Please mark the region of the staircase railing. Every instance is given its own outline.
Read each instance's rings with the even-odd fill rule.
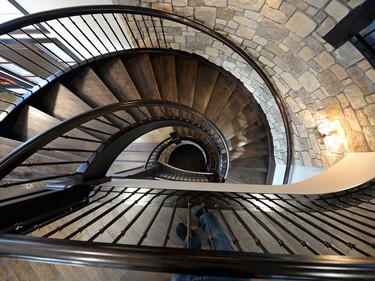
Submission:
[[[286,143],[286,169],[284,179],[285,184],[289,176],[292,154],[292,144],[291,131],[286,108],[283,100],[264,71],[258,65],[244,50],[219,33],[205,26],[191,20],[172,14],[161,11],[139,7],[125,6],[86,6],[75,7],[43,12],[16,19],[5,23],[0,26],[0,45],[2,49],[1,58],[11,65],[11,68],[1,69],[2,77],[0,81],[4,84],[1,88],[7,98],[2,104],[0,118],[2,120],[26,99],[39,89],[63,74],[73,69],[96,60],[119,54],[127,50],[137,48],[169,48],[183,50],[201,55],[205,52],[198,45],[215,48],[223,59],[208,56],[209,60],[229,70],[249,87],[264,97],[269,97],[275,104],[275,114],[279,114],[284,123],[274,127],[275,134],[284,138]],[[193,33],[194,42],[188,38]],[[237,63],[229,64],[223,61],[233,61]],[[176,37],[172,36],[174,32],[178,33]]]
[[[7,187],[21,184],[65,178],[80,175],[84,179],[78,178],[78,182],[89,179],[96,179],[105,177],[106,173],[119,154],[133,141],[148,131],[162,127],[171,126],[185,126],[197,131],[216,151],[216,157],[212,163],[211,169],[217,173],[220,181],[224,182],[228,174],[229,168],[229,150],[224,137],[218,128],[204,116],[188,107],[171,102],[156,100],[143,100],[112,104],[94,109],[67,120],[28,141],[0,160],[0,179],[3,179],[14,170],[25,169],[21,174],[40,175],[36,178],[13,180],[9,178],[4,180],[0,187]],[[78,161],[40,162],[34,162],[28,158],[45,150],[64,151],[76,152],[83,159]],[[112,134],[105,134],[106,139],[99,139],[92,137],[76,137],[74,133],[76,129],[84,127],[90,132],[90,125],[84,126],[91,121],[101,122],[116,129]],[[62,173],[61,168],[69,165],[68,173]],[[110,120],[116,121],[116,126],[108,121]],[[31,167],[37,168],[32,172]],[[47,170],[40,170],[44,166]],[[80,146],[84,149],[76,149]],[[99,130],[95,129],[96,135]]]
[[[174,181],[198,182],[214,182],[218,181],[218,177],[214,173],[210,172],[201,172],[189,171],[174,167],[165,163],[159,163],[154,167],[152,175],[156,178],[163,179]]]
[[[4,227],[7,218],[1,221],[3,225],[0,231],[0,256],[77,265],[95,266],[190,274],[261,278],[274,278],[312,280],[373,280],[375,276],[375,246],[374,239],[375,187],[372,181],[347,191],[324,195],[291,195],[227,192],[151,189],[138,185],[125,187],[118,181],[95,187],[84,201],[70,195],[71,200],[53,211],[41,213],[28,218],[15,216],[18,220]],[[212,223],[207,218],[209,212],[215,216],[234,246],[233,252],[216,250],[214,238],[208,237],[213,246],[209,249],[203,243],[203,249],[192,249],[192,236],[188,235],[186,247],[191,249],[182,249],[184,243],[174,234],[174,229],[179,222],[185,222],[189,233],[198,222],[191,210],[194,205],[200,206],[207,224]],[[6,210],[20,213],[16,203],[0,206],[0,211]],[[33,197],[29,205],[36,207],[37,198]],[[39,201],[47,196],[41,193]],[[30,233],[33,237],[23,237]],[[68,189],[60,193],[74,190]]]

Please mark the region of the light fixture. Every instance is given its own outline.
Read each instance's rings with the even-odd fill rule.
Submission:
[[[319,124],[317,128],[322,137],[322,139],[321,143],[325,145],[326,147],[331,148],[336,147],[340,145],[342,141],[342,137],[339,135],[337,130],[339,125],[339,121],[337,119],[336,121],[328,122],[330,121],[325,121]]]

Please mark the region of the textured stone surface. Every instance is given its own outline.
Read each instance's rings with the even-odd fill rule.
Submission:
[[[363,59],[363,57],[359,51],[349,42],[348,42],[343,45],[335,50],[333,54],[336,58],[337,62],[347,68],[354,64],[362,59]]]
[[[316,78],[314,74],[313,75],[310,71],[306,71],[299,77],[299,81],[306,90],[311,93],[313,92],[320,87],[320,83],[319,82]]]
[[[363,108],[367,103],[364,98],[364,96],[360,89],[357,85],[353,84],[350,85],[345,88],[345,89],[344,93],[352,107],[355,109]]]
[[[293,32],[302,37],[305,37],[313,31],[317,25],[316,22],[306,15],[300,12],[296,12],[288,21],[286,24],[286,27]]]
[[[328,14],[333,17],[336,21],[340,21],[344,16],[346,16],[349,11],[348,7],[347,7],[338,1],[337,0],[333,0],[331,1],[330,1],[325,10],[327,13]]]
[[[323,72],[318,75],[318,79],[321,83],[324,88],[332,95],[336,95],[341,93],[342,92],[344,87],[343,86],[342,82],[329,70],[324,70]]]
[[[258,34],[263,37],[268,38],[273,41],[278,43],[282,41],[285,37],[288,32],[285,27],[272,21],[268,19],[265,19],[261,21],[257,30],[257,34]]]

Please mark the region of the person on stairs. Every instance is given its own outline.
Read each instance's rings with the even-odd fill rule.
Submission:
[[[234,251],[233,245],[230,240],[226,235],[216,217],[210,212],[206,212],[206,217],[204,214],[202,209],[200,205],[196,205],[191,208],[191,212],[198,218],[200,228],[203,230],[207,238],[208,243],[211,250],[214,249],[210,238],[209,227],[215,243],[216,250],[230,251]],[[250,279],[228,277],[206,276],[176,274],[175,274],[174,274],[171,281],[196,281],[200,280],[205,281],[250,281]],[[188,244],[187,237],[187,227],[184,223],[179,223],[176,228],[176,233],[180,239],[184,241],[184,246],[186,249]],[[191,240],[191,249],[202,249],[202,243],[200,237],[193,229],[191,232],[192,239]],[[207,215],[207,221],[205,220]]]

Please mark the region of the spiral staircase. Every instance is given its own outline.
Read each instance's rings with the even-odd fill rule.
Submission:
[[[81,265],[134,269],[161,272],[272,278],[276,276],[290,278],[368,278],[374,276],[374,182],[370,181],[345,192],[337,192],[325,195],[298,195],[237,192],[217,192],[218,186],[226,183],[266,185],[272,183],[275,167],[273,138],[265,114],[253,95],[234,74],[196,53],[173,49],[168,37],[169,27],[183,26],[190,37],[192,30],[225,44],[236,56],[225,54],[228,60],[243,56],[247,68],[258,73],[264,91],[272,94],[280,109],[280,116],[286,116],[282,101],[266,76],[244,51],[217,33],[192,21],[155,10],[123,6],[95,6],[82,9],[65,9],[33,15],[0,26],[1,57],[30,73],[29,79],[7,69],[0,69],[15,79],[4,81],[1,119],[0,212],[7,215],[0,222],[0,256]],[[174,232],[177,222],[186,220],[189,231],[196,222],[190,207],[199,203],[205,212],[215,212],[236,248],[236,252],[209,251],[207,246],[197,252],[185,249]],[[207,186],[203,191],[165,188],[149,188],[137,180],[165,181],[166,186],[174,182],[204,182]],[[57,38],[65,42],[65,56],[61,56],[62,47],[53,40]],[[60,51],[41,42],[54,42]],[[285,132],[289,139],[289,123],[285,119]],[[18,34],[26,34],[28,40],[22,41]],[[94,33],[94,23],[100,30]],[[33,32],[26,32],[27,25]]]

